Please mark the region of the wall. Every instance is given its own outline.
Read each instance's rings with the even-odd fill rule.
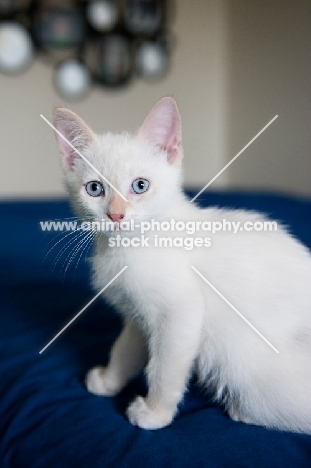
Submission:
[[[132,130],[136,129],[153,103],[162,96],[171,94],[177,99],[183,119],[183,130],[185,154],[185,170],[186,184],[200,187],[206,184],[226,163],[226,118],[227,114],[226,99],[227,60],[226,15],[225,0],[194,0],[190,2],[175,0],[176,16],[173,26],[176,42],[171,71],[165,79],[155,84],[147,84],[139,80],[122,91],[107,91],[100,89],[95,89],[88,98],[80,103],[70,104],[63,101],[54,91],[52,85],[52,69],[47,65],[37,60],[25,74],[14,77],[0,75],[0,112],[1,132],[0,155],[1,161],[0,184],[0,197],[62,196],[64,192],[58,154],[52,131],[44,121],[39,117],[40,113],[51,119],[53,106],[58,105],[69,107],[80,115],[98,132]],[[227,173],[214,184],[226,184]]]
[[[311,100],[310,96],[311,62],[311,2],[307,0],[262,0],[258,1],[230,0],[228,4],[229,26],[228,34],[229,60],[228,103],[229,133],[228,137],[229,159],[233,156],[275,115],[280,117],[227,169],[231,187],[253,190],[262,189],[283,191],[311,195],[311,163],[310,146]]]

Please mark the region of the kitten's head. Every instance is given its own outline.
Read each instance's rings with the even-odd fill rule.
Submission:
[[[133,219],[140,221],[163,217],[169,212],[181,190],[181,161],[182,157],[181,134],[181,119],[175,102],[170,96],[160,100],[154,105],[136,134],[112,134],[96,135],[82,119],[70,110],[63,108],[56,108],[54,114],[54,125],[59,133],[55,133],[62,159],[62,165],[72,205],[80,217],[95,220],[109,220],[117,221]],[[71,145],[66,142],[61,136],[62,134]]]

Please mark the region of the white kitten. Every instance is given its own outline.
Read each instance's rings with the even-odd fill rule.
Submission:
[[[147,363],[148,395],[144,398],[138,396],[126,411],[131,423],[147,429],[156,429],[169,425],[185,392],[191,372],[196,372],[202,385],[214,391],[216,399],[224,404],[231,418],[238,421],[286,430],[311,433],[311,256],[307,249],[279,226],[278,232],[219,232],[211,237],[211,247],[202,246],[187,250],[183,247],[159,248],[154,247],[155,235],[185,237],[186,233],[148,232],[150,247],[108,247],[108,236],[100,233],[97,237],[93,262],[93,286],[100,291],[126,264],[128,269],[105,290],[105,296],[124,316],[125,328],[113,347],[108,367],[95,367],[87,374],[86,383],[89,391],[101,395],[116,395]],[[97,136],[74,112],[61,108],[55,110],[55,126],[106,178],[126,198],[127,202],[57,135],[66,181],[74,209],[82,218],[117,221],[134,219],[135,223],[151,220],[227,220],[245,222],[265,219],[262,215],[245,211],[231,211],[212,208],[200,209],[184,197],[181,186],[181,121],[174,99],[164,98],[156,103],[135,135],[123,134]],[[279,350],[278,355],[190,268],[194,265],[209,282]],[[130,237],[139,233],[125,233]]]

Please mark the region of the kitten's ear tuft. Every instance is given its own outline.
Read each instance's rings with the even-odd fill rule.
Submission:
[[[181,119],[175,100],[170,97],[165,97],[161,99],[154,105],[145,119],[137,134],[138,138],[145,140],[150,144],[167,152],[167,156],[168,162],[172,164],[176,161],[182,158],[181,127]]]
[[[62,155],[62,163],[65,171],[74,171],[77,163],[82,159],[74,149],[75,147],[84,157],[84,151],[95,141],[96,136],[92,130],[88,127],[84,121],[73,112],[68,109],[59,107],[54,109],[54,126],[64,138],[62,138],[56,131],[55,134],[59,149],[59,150]],[[72,144],[74,148],[68,144],[66,140]]]

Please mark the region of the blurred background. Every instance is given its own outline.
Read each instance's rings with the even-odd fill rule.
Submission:
[[[311,70],[311,0],[263,0],[259,1],[237,0],[169,0],[163,1],[143,0],[35,2],[0,0],[0,156],[1,160],[0,183],[0,198],[6,199],[61,197],[65,195],[58,153],[52,129],[40,118],[40,114],[51,120],[54,106],[67,107],[78,113],[97,132],[135,131],[155,101],[167,94],[176,98],[182,117],[185,158],[185,186],[199,189],[206,184],[278,113],[277,119],[209,188],[278,192],[311,196],[310,124],[311,120],[310,84]]]

